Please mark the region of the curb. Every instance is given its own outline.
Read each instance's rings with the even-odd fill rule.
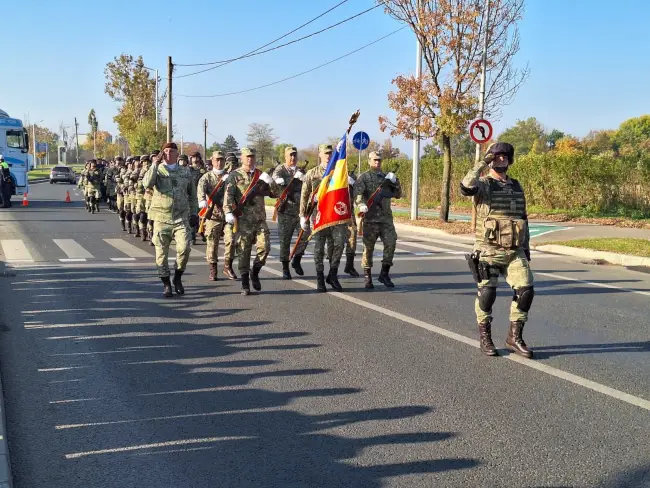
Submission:
[[[539,251],[576,257],[594,260],[600,260],[611,264],[630,267],[650,267],[650,258],[600,251],[557,245],[541,245],[531,246],[531,249]]]

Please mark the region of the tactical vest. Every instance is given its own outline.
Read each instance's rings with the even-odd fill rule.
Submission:
[[[477,210],[476,242],[488,247],[508,249],[515,249],[521,246],[526,238],[527,226],[524,191],[517,180],[511,180],[511,184],[503,185],[491,178],[487,178],[488,192],[487,199],[478,205]]]

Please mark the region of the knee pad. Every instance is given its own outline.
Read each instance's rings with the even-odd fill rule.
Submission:
[[[141,212],[140,215],[140,221],[142,224],[146,224],[148,222],[147,215],[145,212]]]
[[[534,296],[534,290],[533,286],[527,286],[514,290],[513,301],[517,303],[517,307],[520,311],[524,312],[528,312],[530,310]]]
[[[480,309],[484,312],[490,313],[493,305],[496,299],[497,294],[496,287],[478,287],[478,301]]]

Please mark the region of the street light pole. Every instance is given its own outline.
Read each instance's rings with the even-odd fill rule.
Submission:
[[[156,115],[155,127],[156,133],[158,130],[158,121],[159,117],[158,108],[159,84],[159,80],[158,69],[154,69],[144,66],[143,67],[143,68],[155,72],[155,98],[154,102],[155,108],[155,117]]]
[[[418,216],[419,194],[419,173],[420,151],[420,132],[417,130],[413,144],[412,184],[411,195],[411,209],[410,216],[411,220],[417,220]],[[422,46],[416,34],[416,77],[421,80],[422,60]],[[418,1],[418,19],[419,21],[420,13],[421,1]]]

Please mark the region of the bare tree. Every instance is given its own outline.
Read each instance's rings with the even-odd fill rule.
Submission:
[[[271,126],[268,124],[253,123],[249,125],[247,140],[248,145],[256,150],[258,159],[262,164],[270,162],[273,163],[274,151],[274,144],[277,139]]]

